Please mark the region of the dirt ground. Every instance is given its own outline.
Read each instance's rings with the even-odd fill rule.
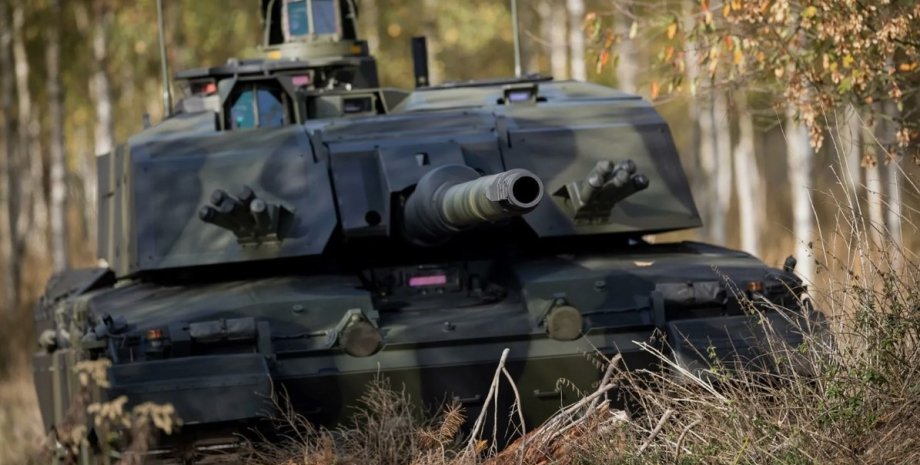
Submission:
[[[44,438],[41,421],[31,375],[27,368],[17,368],[12,372],[10,377],[0,380],[0,465],[16,465],[29,463],[31,458],[40,447]]]

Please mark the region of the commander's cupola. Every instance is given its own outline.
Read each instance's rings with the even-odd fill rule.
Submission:
[[[263,26],[263,46],[269,58],[275,59],[286,58],[309,60],[363,55],[366,46],[357,38],[357,9],[354,0],[262,0]]]
[[[356,30],[357,12],[354,0],[260,0],[263,23],[263,57],[239,60],[231,59],[221,66],[184,70],[175,75],[185,91],[185,96],[176,108],[178,114],[211,111],[217,114],[216,129],[229,130],[278,127],[293,124],[300,124],[311,119],[374,115],[384,113],[404,97],[404,93],[390,92],[386,97],[379,87],[375,58],[369,53],[366,41],[358,39]]]

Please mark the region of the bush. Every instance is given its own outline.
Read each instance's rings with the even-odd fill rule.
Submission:
[[[645,344],[667,370],[626,372],[613,359],[598,390],[554,417],[501,452],[486,449],[478,436],[462,444],[455,440],[454,420],[462,415],[456,410],[448,410],[440,421],[450,434],[436,434],[438,421],[422,421],[405,395],[380,382],[371,387],[353,427],[335,432],[317,431],[302,421],[288,425],[309,434],[290,437],[285,445],[260,446],[259,464],[321,463],[450,464],[677,464],[920,464],[920,261],[914,253],[869,240],[884,236],[884,230],[871,235],[853,210],[841,209],[843,217],[835,235],[823,239],[825,249],[816,255],[825,280],[811,295],[827,317],[820,328],[802,327],[803,343],[792,346],[768,328],[766,363],[727,367],[719,363],[697,373],[679,369],[667,355]],[[609,410],[602,394],[616,388],[631,395],[636,407],[628,414]],[[843,254],[835,255],[830,244],[844,243]],[[811,319],[792,317],[790,321],[807,324]],[[763,310],[748,302],[752,314]],[[790,309],[771,309],[792,315]]]

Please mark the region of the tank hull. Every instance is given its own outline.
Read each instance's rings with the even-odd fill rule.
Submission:
[[[520,393],[526,429],[535,427],[561,407],[575,401],[603,376],[604,359],[619,354],[626,369],[656,368],[655,358],[637,345],[642,341],[663,348],[668,341],[678,362],[689,369],[705,367],[712,352],[725,361],[756,359],[763,337],[763,320],[746,314],[736,298],[727,294],[721,303],[707,302],[700,291],[710,283],[731,281],[742,288],[753,280],[770,300],[794,307],[791,283],[777,279],[785,274],[767,267],[748,254],[697,244],[650,245],[614,253],[488,260],[456,264],[457,269],[504,285],[503,295],[483,301],[470,300],[468,289],[402,294],[395,288],[388,297],[377,297],[352,276],[287,276],[238,281],[175,285],[146,282],[120,287],[94,289],[83,296],[91,313],[112,314],[118,310],[135,334],[145,334],[150,328],[164,328],[169,339],[163,350],[152,350],[140,339],[134,347],[107,348],[95,354],[111,358],[109,398],[127,396],[130,406],[145,402],[172,403],[186,426],[163,443],[237,441],[228,431],[241,431],[275,413],[272,398],[282,394],[298,413],[319,426],[347,425],[372,379],[385,377],[393,388],[404,389],[416,405],[433,412],[449,401],[462,404],[471,422],[479,414],[503,349],[510,349],[507,366]],[[85,355],[70,349],[35,356],[36,376],[43,413],[49,428],[55,423],[54,396],[73,388],[53,373]],[[370,320],[384,341],[379,351],[366,357],[350,356],[335,335],[352,310],[374,315]],[[185,338],[183,330],[205,321],[232,321],[253,318],[256,330],[248,339]],[[545,317],[560,300],[580,311],[584,319],[581,335],[573,340],[559,340],[546,328]],[[782,314],[767,311],[767,322],[792,345],[800,339]],[[508,385],[502,387],[498,408],[510,408],[513,395]],[[668,290],[689,283],[694,292]],[[432,267],[414,265],[408,268],[432,273]],[[439,266],[437,272],[451,273],[449,267]],[[377,273],[389,277],[394,267]],[[514,432],[503,422],[502,431]]]

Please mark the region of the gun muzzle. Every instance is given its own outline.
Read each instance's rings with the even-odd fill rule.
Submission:
[[[464,165],[447,165],[435,169],[422,177],[406,204],[404,214],[406,235],[415,243],[423,245],[435,245],[447,239],[450,235],[478,224],[495,222],[508,218],[525,214],[536,208],[543,196],[543,184],[535,174],[523,169],[514,169],[496,174],[480,177],[476,171]]]

